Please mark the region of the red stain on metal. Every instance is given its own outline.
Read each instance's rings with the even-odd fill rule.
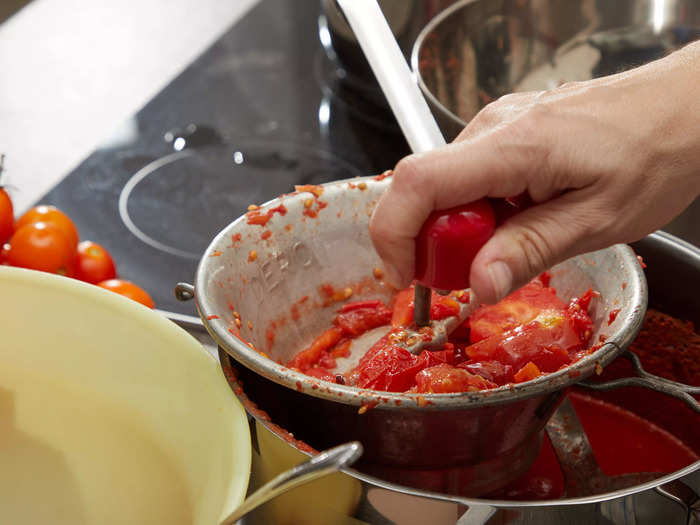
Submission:
[[[302,383],[300,381],[296,381],[296,387],[297,391],[301,392],[302,390]]]
[[[638,261],[642,268],[642,269],[646,269],[647,267],[647,266],[642,257],[638,255],[637,258]]]
[[[393,170],[386,170],[381,174],[374,177],[373,176],[373,180],[378,181],[380,181],[384,179],[393,175]]]
[[[256,260],[258,256],[257,251],[255,250],[251,250],[248,255],[248,262],[252,262]]]
[[[211,257],[217,257],[222,255],[222,252],[217,250],[217,251],[212,252]]]
[[[263,240],[269,239],[271,237],[272,233],[270,230],[267,230],[262,233],[261,238]]]
[[[205,318],[208,320],[220,319],[219,318],[219,316],[217,315],[210,315]]]
[[[367,402],[362,404],[360,408],[358,410],[358,414],[362,415],[363,414],[377,406],[379,403],[375,401],[371,401],[373,402]]]
[[[281,204],[276,207],[269,209],[263,213],[259,208],[255,208],[246,213],[247,224],[265,226],[270,221],[275,213],[278,213],[283,216],[287,214],[287,209],[283,204]]]
[[[621,309],[617,308],[610,311],[609,314],[608,321],[608,325],[611,325],[615,320]]]
[[[323,194],[324,190],[323,186],[317,185],[295,185],[295,191],[300,193],[303,192],[309,192],[313,194],[317,198]]]
[[[625,290],[627,286],[627,282],[625,280],[622,284],[622,290]]]

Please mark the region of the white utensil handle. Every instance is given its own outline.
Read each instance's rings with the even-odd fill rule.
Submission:
[[[386,97],[413,152],[427,151],[445,145],[445,140],[427,104],[414,79],[410,69],[376,0],[337,0],[355,34]]]

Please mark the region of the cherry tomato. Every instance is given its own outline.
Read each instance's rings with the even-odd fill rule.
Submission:
[[[150,308],[154,308],[155,304],[146,291],[134,284],[128,281],[120,279],[110,279],[98,283],[97,285],[103,288],[114,292],[129,298],[142,304]]]
[[[496,222],[493,210],[488,200],[483,199],[468,204],[432,213],[424,224],[416,238],[415,247],[415,277],[422,285],[445,290],[463,289],[469,286],[469,274],[472,262],[478,252],[494,233]]]
[[[116,278],[116,271],[114,263],[110,255],[102,246],[90,241],[83,241],[78,245],[76,271],[76,278],[94,284],[111,279]]]
[[[61,230],[52,224],[41,222],[35,222],[18,228],[10,239],[4,258],[8,265],[43,271],[73,277],[75,270],[75,253],[74,248]]]
[[[0,246],[4,244],[12,235],[14,231],[14,217],[13,206],[10,197],[4,189],[0,187]]]
[[[63,232],[66,237],[70,242],[75,251],[77,248],[79,237],[77,229],[74,224],[68,216],[53,206],[47,205],[39,205],[26,212],[17,222],[15,226],[18,229],[28,224],[38,222],[51,223]]]

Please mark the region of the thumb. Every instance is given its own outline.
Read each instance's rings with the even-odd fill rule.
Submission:
[[[603,207],[600,199],[590,196],[590,188],[567,193],[559,197],[528,209],[512,217],[495,231],[493,236],[481,249],[473,261],[470,273],[470,286],[481,303],[494,303],[552,266],[570,257],[607,246],[608,242],[605,224],[614,219]]]

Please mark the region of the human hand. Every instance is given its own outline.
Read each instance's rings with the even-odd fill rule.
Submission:
[[[504,222],[477,254],[470,271],[470,285],[481,302],[495,302],[542,271],[570,257],[621,242],[633,242],[668,223],[700,194],[700,98],[696,92],[700,82],[700,41],[662,59],[630,71],[590,81],[566,84],[552,91],[510,94],[485,107],[451,144],[444,148],[403,158],[395,168],[392,183],[379,202],[370,221],[370,233],[376,249],[385,263],[388,281],[400,288],[409,284],[414,275],[414,239],[431,211],[449,208],[485,197],[504,198],[527,192],[535,204]]]

